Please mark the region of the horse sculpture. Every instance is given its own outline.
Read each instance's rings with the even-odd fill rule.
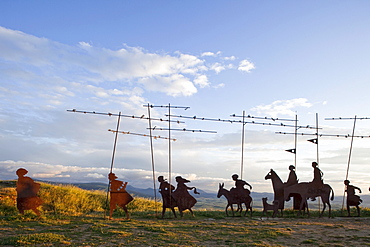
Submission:
[[[323,208],[320,214],[320,218],[322,216],[326,208],[326,204],[328,205],[329,209],[329,217],[331,217],[331,207],[330,200],[334,200],[334,192],[330,185],[326,184],[321,185],[323,186],[318,186],[312,183],[307,182],[304,182],[289,186],[284,189],[284,197],[286,201],[288,201],[291,194],[298,194],[300,195],[302,199],[300,207],[300,210],[303,209],[305,204],[307,205],[307,198],[314,198],[320,196],[323,203]],[[309,216],[309,214],[308,205],[307,207],[307,212]],[[330,193],[333,193],[330,199],[329,201]]]
[[[217,196],[219,199],[222,195],[223,196],[227,199],[227,205],[225,209],[226,214],[228,217],[228,208],[231,207],[232,214],[234,217],[234,213],[233,204],[237,204],[238,206],[238,210],[240,207],[240,214],[242,213],[243,209],[242,203],[243,204],[244,203],[246,210],[244,214],[244,217],[247,213],[249,209],[252,217],[252,209],[251,202],[252,204],[252,199],[249,195],[245,197],[240,197],[236,196],[230,191],[224,188],[224,183],[221,184],[219,184],[219,188]]]
[[[285,200],[284,195],[284,188],[288,186],[287,184],[283,183],[283,182],[273,169],[271,169],[269,173],[265,176],[265,179],[271,179],[273,187],[274,193],[274,201],[278,201],[279,203],[279,208],[281,211],[281,215],[283,215],[284,204]],[[291,195],[294,199],[293,203],[294,205],[294,209],[301,209],[300,205],[302,200],[300,196],[296,193],[292,193]]]

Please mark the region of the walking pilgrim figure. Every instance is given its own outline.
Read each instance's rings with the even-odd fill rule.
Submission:
[[[116,179],[119,178],[113,173],[109,173],[108,177],[110,182],[110,186],[109,190],[110,194],[110,214],[109,219],[112,219],[112,215],[114,210],[119,206],[120,207],[124,210],[126,215],[126,219],[129,219],[129,214],[126,205],[133,200],[133,197],[126,191],[126,187],[128,183],[128,182],[123,183],[122,181]]]
[[[357,215],[359,218],[360,214],[360,210],[359,205],[360,204],[362,203],[362,199],[357,195],[355,195],[355,191],[356,189],[360,192],[358,193],[362,193],[361,189],[355,186],[351,185],[349,180],[344,180],[344,184],[346,185],[346,189],[345,191],[347,194],[347,201],[346,199],[347,204],[347,208],[348,216],[352,216],[350,214],[350,206],[355,206],[357,210]]]
[[[37,216],[40,216],[40,212],[37,208],[42,205],[43,201],[37,196],[37,194],[40,188],[40,184],[39,183],[35,183],[34,180],[29,177],[25,176],[28,172],[25,168],[21,168],[16,171],[16,175],[18,176],[18,179],[16,183],[17,199],[17,208],[22,215],[23,215],[25,210],[31,210],[35,212]]]
[[[177,204],[180,214],[181,218],[183,215],[183,211],[185,210],[189,210],[194,217],[194,214],[192,210],[192,207],[196,204],[197,200],[187,191],[189,190],[193,190],[194,188],[194,193],[196,194],[200,194],[196,189],[195,187],[189,187],[185,184],[190,182],[190,181],[178,175],[175,179],[177,183],[177,185],[176,189],[173,193],[172,196],[175,200]]]
[[[176,219],[176,213],[174,208],[177,207],[177,204],[175,200],[172,195],[175,188],[175,187],[166,181],[163,176],[159,176],[158,179],[159,183],[160,181],[159,192],[162,197],[162,218],[164,218],[164,215],[167,208],[170,208],[172,211]]]

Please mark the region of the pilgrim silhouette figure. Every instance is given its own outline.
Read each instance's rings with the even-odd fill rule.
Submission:
[[[323,172],[319,169],[318,164],[317,162],[312,162],[312,166],[314,170],[314,177],[311,183],[316,190],[322,188],[324,184],[323,181]],[[316,199],[315,197],[311,197],[311,201],[315,201]]]
[[[294,165],[290,165],[289,168],[290,172],[287,180],[285,183],[286,187],[287,186],[293,185],[298,183],[298,181],[297,176],[295,171],[295,167]]]
[[[238,178],[240,177],[236,174],[234,174],[233,173],[232,178],[235,182],[235,188],[231,188],[231,190],[230,190],[236,197],[240,198],[244,198],[249,197],[250,193],[250,190],[244,187],[246,186],[246,185],[250,187],[251,190],[252,188],[252,186],[248,183],[245,181],[241,179]]]
[[[312,183],[318,187],[322,186],[323,184],[323,172],[319,169],[318,164],[317,162],[312,162],[312,166],[314,170],[314,177]]]
[[[160,181],[159,192],[162,197],[162,219],[164,216],[165,212],[167,208],[170,208],[172,211],[175,217],[177,217],[176,214],[175,209],[174,209],[177,205],[176,201],[175,200],[172,196],[175,187],[166,181],[163,176],[159,176],[158,179],[159,183]]]
[[[119,178],[113,173],[109,173],[108,177],[110,182],[110,190],[109,188],[110,194],[110,214],[109,219],[112,219],[112,216],[113,212],[117,207],[118,206],[122,208],[125,212],[127,220],[128,218],[129,220],[129,214],[126,205],[133,200],[133,198],[125,189],[128,183],[127,182],[123,183],[122,181],[116,179]]]
[[[355,206],[357,210],[357,215],[359,218],[360,214],[360,210],[359,205],[360,203],[361,205],[362,201],[358,195],[355,195],[355,191],[356,189],[360,192],[358,193],[362,193],[361,189],[355,186],[351,185],[349,180],[344,180],[344,184],[346,185],[346,189],[345,191],[347,194],[347,201],[346,199],[347,204],[347,208],[348,216],[350,216],[350,206]]]
[[[185,184],[190,182],[190,181],[180,176],[175,177],[177,184],[176,190],[173,193],[172,197],[174,198],[177,203],[177,204],[181,217],[183,216],[183,211],[187,209],[191,212],[192,215],[194,215],[192,210],[191,208],[195,205],[197,201],[193,196],[189,194],[188,190],[193,190],[194,188],[194,193],[197,194],[201,194],[199,193],[198,193],[195,187],[189,187]]]
[[[40,216],[40,212],[37,208],[44,202],[37,196],[37,194],[40,188],[40,184],[39,183],[35,183],[34,180],[29,177],[25,176],[28,172],[25,168],[21,168],[16,171],[18,178],[18,179],[16,183],[17,199],[17,208],[22,215],[23,215],[25,210],[31,210],[35,212],[37,216]]]

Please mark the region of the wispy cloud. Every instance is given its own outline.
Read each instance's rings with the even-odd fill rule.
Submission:
[[[66,45],[43,38],[39,38],[25,33],[0,27],[0,57],[3,68],[12,64],[18,64],[10,69],[6,69],[5,75],[9,81],[22,80],[29,86],[30,82],[35,88],[35,84],[57,84],[59,89],[55,94],[61,94],[61,87],[65,92],[64,96],[72,96],[76,93],[71,88],[71,83],[78,83],[82,88],[88,85],[100,86],[101,90],[95,97],[106,98],[112,90],[103,92],[104,89],[120,89],[125,86],[131,88],[134,84],[146,90],[164,93],[173,96],[188,96],[197,93],[197,87],[202,88],[211,84],[206,78],[208,74],[214,72],[219,73],[224,70],[233,68],[230,65],[226,66],[222,64],[223,58],[217,58],[221,52],[204,52],[200,56],[178,52],[171,55],[167,54],[150,52],[140,47],[134,47],[126,46],[118,50],[113,50],[96,46],[83,41],[75,46]],[[246,66],[242,60],[243,65],[239,65],[239,70],[249,71],[253,68]],[[60,104],[62,98],[49,100],[50,105]],[[230,56],[231,60],[235,60],[235,56]],[[208,57],[214,61],[207,61]]]
[[[296,109],[300,107],[310,108],[313,105],[305,98],[296,98],[298,99],[284,100],[279,100],[275,101],[270,104],[266,105],[260,105],[255,107],[250,110],[254,112],[255,112],[259,114],[274,117],[287,115],[288,116],[294,116],[296,113]]]

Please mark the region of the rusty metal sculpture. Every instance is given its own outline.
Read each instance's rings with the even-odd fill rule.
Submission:
[[[28,172],[25,168],[21,168],[16,171],[17,176],[18,174],[18,179],[16,184],[17,198],[17,208],[22,215],[23,215],[25,210],[31,210],[35,212],[37,216],[40,216],[40,212],[37,208],[44,202],[37,196],[37,194],[40,188],[40,184],[39,183],[35,183],[34,180],[29,177],[25,176]]]
[[[173,192],[172,196],[175,200],[177,204],[180,214],[181,218],[183,215],[183,211],[185,210],[189,210],[194,217],[194,214],[192,210],[192,207],[196,204],[197,200],[191,195],[189,194],[188,190],[193,190],[194,188],[194,193],[197,194],[201,194],[199,193],[198,193],[195,187],[189,187],[185,184],[190,182],[190,181],[180,176],[175,177],[177,184],[176,190]]]
[[[224,183],[221,184],[219,184],[219,188],[217,196],[219,199],[222,195],[223,196],[227,199],[227,204],[225,210],[227,216],[229,215],[228,212],[228,208],[230,207],[232,212],[232,216],[236,216],[234,214],[233,204],[237,204],[238,206],[238,210],[236,211],[240,210],[240,214],[242,214],[243,208],[242,204],[244,204],[246,208],[244,215],[245,216],[249,209],[251,213],[252,216],[252,209],[251,202],[252,204],[252,199],[250,195],[240,197],[236,192],[235,190],[230,190],[230,191],[224,188]]]
[[[301,196],[302,200],[300,207],[300,210],[303,209],[305,204],[307,205],[307,198],[315,198],[320,196],[323,203],[323,208],[320,214],[320,218],[322,216],[326,208],[327,204],[329,208],[329,217],[331,217],[331,207],[330,200],[334,200],[334,192],[329,184],[324,184],[322,180],[322,173],[317,167],[317,163],[314,161],[312,165],[314,169],[314,178],[312,182],[304,182],[300,183],[284,188],[284,197],[286,201],[288,201],[291,193],[299,194]],[[309,216],[309,211],[307,206],[307,212]],[[330,199],[330,194],[332,195]]]
[[[261,217],[262,217],[266,214],[268,217],[268,211],[273,211],[272,217],[274,218],[279,212],[279,202],[280,201],[274,200],[272,204],[267,203],[267,197],[263,197],[265,198],[262,198],[263,207],[263,211]]]
[[[290,171],[289,176],[287,182],[284,183],[273,169],[270,169],[270,172],[265,176],[265,180],[270,179],[271,179],[274,192],[274,201],[278,201],[279,203],[279,207],[281,215],[283,215],[283,210],[285,206],[284,203],[285,203],[284,194],[284,188],[298,183],[297,177],[295,173],[295,167],[292,165],[288,167]],[[293,197],[293,209],[299,210],[301,206],[301,202],[302,200],[299,194],[292,193],[288,198]],[[305,206],[304,209],[306,208]]]
[[[357,215],[359,218],[360,214],[360,210],[359,206],[362,202],[362,199],[357,195],[355,195],[355,191],[356,189],[360,192],[358,193],[362,193],[361,189],[355,186],[351,185],[349,180],[344,180],[344,184],[346,185],[346,189],[345,191],[347,194],[347,208],[348,216],[352,216],[350,214],[350,206],[355,206],[357,210]]]
[[[110,182],[110,190],[109,188],[110,196],[110,214],[109,219],[112,219],[112,215],[114,210],[119,206],[120,207],[124,210],[126,215],[126,219],[129,219],[129,214],[126,205],[133,200],[133,198],[125,189],[128,183],[127,182],[123,183],[122,181],[117,180],[118,177],[113,173],[109,173],[108,177]]]
[[[159,183],[160,181],[159,192],[162,196],[162,218],[164,218],[164,215],[167,208],[169,208],[171,209],[173,213],[175,218],[178,216],[176,216],[175,207],[177,207],[177,204],[175,200],[172,195],[175,188],[175,187],[166,181],[163,176],[159,176],[158,179]]]

